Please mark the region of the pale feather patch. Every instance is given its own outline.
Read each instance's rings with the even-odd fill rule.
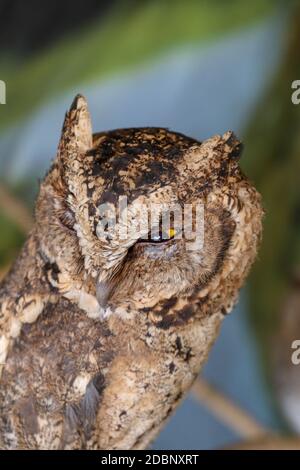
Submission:
[[[74,391],[80,395],[84,395],[84,394],[86,391],[87,386],[91,378],[89,374],[79,374],[75,379],[73,383],[73,387]]]
[[[17,318],[13,317],[10,324],[10,329],[9,334],[11,338],[17,338],[19,335],[21,330],[22,324],[22,322]]]
[[[87,314],[89,318],[95,319],[99,319],[101,315],[101,309],[95,296],[94,296],[82,290],[73,289],[63,294],[66,298],[76,303],[80,309],[84,310]]]
[[[7,355],[9,343],[9,339],[4,335],[3,334],[0,338],[0,366],[3,365],[4,365]]]
[[[24,301],[25,307],[24,307],[20,316],[20,319],[22,323],[34,323],[42,312],[44,308],[44,300],[39,297],[33,297],[31,298],[25,297]]]

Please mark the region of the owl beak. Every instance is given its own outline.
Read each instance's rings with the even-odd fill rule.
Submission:
[[[119,269],[113,272],[109,271],[105,271],[99,274],[96,284],[96,297],[100,307],[103,309],[107,308],[109,300],[112,296],[119,281],[119,277],[118,275],[121,270],[120,266]]]
[[[106,281],[98,281],[96,287],[96,297],[99,304],[102,309],[106,308],[113,289],[113,285],[112,287],[110,280]]]

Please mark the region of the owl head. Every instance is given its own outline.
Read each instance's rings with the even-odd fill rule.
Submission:
[[[200,304],[208,310],[218,309],[224,313],[229,310],[254,258],[260,237],[262,212],[259,195],[239,169],[241,145],[232,132],[200,142],[184,135],[161,128],[128,128],[93,134],[86,100],[78,94],[66,116],[56,158],[42,183],[36,209],[36,231],[41,251],[49,267],[49,281],[61,294],[101,317],[111,314],[130,315],[135,312],[152,310],[162,322],[170,310],[178,322],[183,315],[192,317]]]

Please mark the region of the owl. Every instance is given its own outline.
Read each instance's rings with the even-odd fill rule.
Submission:
[[[260,196],[238,167],[241,144],[231,131],[200,142],[177,132],[155,127],[121,129],[93,134],[86,100],[78,94],[66,115],[56,157],[40,186],[35,212],[35,224],[17,260],[0,286],[0,361],[1,365],[0,442],[3,449],[143,449],[148,446],[180,402],[197,376],[217,335],[221,322],[236,302],[238,293],[254,260],[261,235],[262,210]]]

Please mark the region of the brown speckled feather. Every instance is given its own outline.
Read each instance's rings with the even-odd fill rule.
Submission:
[[[232,308],[255,256],[261,233],[262,210],[258,193],[241,173],[238,163],[241,145],[232,132],[200,142],[169,130],[157,128],[122,129],[92,135],[89,113],[84,98],[78,95],[66,117],[57,156],[42,184],[36,206],[36,224],[16,263],[0,287],[0,347],[1,377],[0,402],[0,444],[4,449],[142,449],[149,444],[197,376],[217,335],[221,321]],[[99,235],[99,205],[117,205],[120,195],[128,199],[128,226],[132,225],[134,211],[139,203],[148,208],[153,204],[201,204],[204,208],[204,245],[192,250],[192,241],[182,238],[160,243],[142,242],[131,234],[125,239]]]

